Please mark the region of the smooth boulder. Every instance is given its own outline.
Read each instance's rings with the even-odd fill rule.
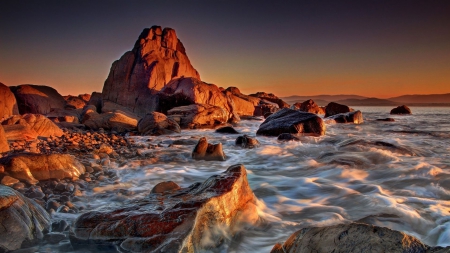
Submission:
[[[179,124],[181,128],[187,128],[191,129],[202,128],[210,128],[227,123],[229,118],[229,114],[224,109],[220,107],[207,104],[192,104],[192,105],[176,107],[172,109],[167,112],[167,116],[172,119]]]
[[[119,132],[127,132],[136,130],[138,123],[140,119],[137,115],[131,113],[118,110],[111,112],[99,114],[95,106],[89,105],[83,109],[82,116],[82,124],[89,128],[93,130],[98,130],[102,128],[106,130],[111,130]]]
[[[18,105],[17,106],[17,101],[13,93],[14,92],[11,92],[10,88],[2,83],[0,83],[0,121],[2,121],[2,119],[5,119],[13,115],[15,115],[19,114]]]
[[[330,116],[342,113],[345,113],[353,111],[353,109],[349,107],[348,106],[333,102],[331,102],[326,106],[325,111],[325,118]]]
[[[348,123],[361,124],[365,121],[363,119],[362,112],[358,110],[352,112],[336,114],[332,116],[325,118],[325,121],[328,123]]]
[[[165,115],[161,113],[155,112],[151,112],[146,115],[139,121],[137,126],[138,132],[144,135],[160,135],[177,133],[181,133],[180,126],[174,120],[169,118]]]
[[[9,129],[7,126],[16,126],[15,128],[11,127],[11,130],[17,131],[19,129],[23,129],[24,134],[28,132],[31,137],[35,132],[37,136],[43,137],[47,137],[54,136],[59,137],[63,135],[63,131],[53,122],[44,115],[36,114],[25,114],[23,115],[15,115],[2,122],[2,125],[4,125],[6,133],[8,134]]]
[[[405,105],[403,105],[392,109],[390,112],[390,114],[412,114],[412,112],[410,108]]]
[[[35,114],[42,114],[44,115],[48,113],[54,108],[64,109],[65,103],[66,103],[64,99],[54,88],[47,86],[37,85],[26,84],[22,85],[10,87],[16,98],[17,99],[18,107],[20,114],[24,114],[28,113]]]
[[[209,160],[224,161],[226,157],[223,151],[221,143],[215,144],[210,144],[205,137],[203,137],[199,139],[199,140],[192,153],[192,158],[198,160]]]
[[[283,133],[300,134],[320,135],[324,135],[326,128],[325,124],[322,119],[315,114],[298,111],[286,108],[285,108],[271,115],[262,123],[257,131],[256,135],[274,136],[278,136]]]

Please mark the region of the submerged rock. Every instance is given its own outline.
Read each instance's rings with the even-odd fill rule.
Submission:
[[[180,127],[177,122],[169,118],[165,115],[161,113],[154,112],[149,113],[140,120],[138,124],[138,132],[145,135],[160,135],[177,133],[181,133]]]
[[[226,156],[225,155],[222,148],[222,144],[220,143],[216,144],[212,144],[208,143],[206,138],[202,137],[198,142],[192,153],[192,158],[198,160],[211,160],[224,161]]]
[[[325,117],[327,117],[338,114],[343,113],[345,113],[353,111],[354,110],[349,107],[348,106],[333,102],[331,102],[326,106],[325,111]]]
[[[226,127],[221,127],[215,130],[215,132],[225,134],[238,134],[240,133],[236,131],[233,127],[229,126],[224,126]]]
[[[390,252],[394,253],[417,252],[440,252],[447,252],[450,248],[444,251],[441,247],[430,247],[424,244],[414,237],[401,232],[382,227],[357,223],[343,224],[325,227],[315,227],[302,229],[294,233],[290,237],[283,245],[277,243],[273,248],[271,253],[300,253],[333,252],[362,252],[379,253]]]
[[[362,114],[362,112],[358,110],[352,112],[336,114],[329,117],[325,118],[325,121],[328,123],[349,123],[360,124],[364,122]]]
[[[228,120],[228,114],[225,110],[220,107],[207,104],[192,104],[192,105],[176,107],[168,111],[168,117],[172,119],[180,125],[180,127],[193,129],[200,128],[211,128],[220,125],[225,124]]]
[[[410,109],[410,108],[405,105],[401,105],[403,106],[399,106],[395,108],[390,111],[390,114],[412,114],[411,110]]]
[[[259,219],[256,209],[256,199],[248,184],[246,171],[244,165],[235,165],[230,167],[222,174],[210,177],[203,184],[198,183],[163,196],[159,194],[150,194],[147,198],[128,202],[120,209],[104,211],[94,211],[83,214],[75,222],[73,228],[73,235],[70,239],[72,244],[75,248],[88,247],[98,247],[103,248],[117,244],[121,251],[140,252],[201,252],[202,250],[213,249],[220,245],[225,239],[224,230],[230,238],[237,233],[243,222],[254,224]]]
[[[256,134],[270,136],[277,136],[283,133],[288,133],[297,134],[301,133],[303,134],[324,135],[326,128],[325,124],[322,119],[315,114],[292,110],[292,109],[285,108],[269,116],[260,126]]]
[[[375,119],[378,121],[393,122],[395,122],[395,119],[393,118],[382,118],[380,119]]]

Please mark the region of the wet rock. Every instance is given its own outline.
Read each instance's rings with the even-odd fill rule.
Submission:
[[[424,244],[414,237],[401,232],[382,227],[357,223],[343,224],[326,227],[314,227],[301,229],[293,234],[283,245],[278,244],[273,247],[271,253],[283,253],[287,252],[292,253],[335,252],[371,252],[375,253],[390,252],[394,253],[415,252],[436,252],[443,248],[439,247],[430,247]]]
[[[10,150],[9,143],[8,143],[7,139],[3,126],[0,125],[0,153],[8,152]]]
[[[67,154],[52,154],[48,155],[42,154],[28,154],[25,153],[21,154],[14,154],[1,158],[0,162],[4,167],[6,172],[13,177],[31,184],[36,184],[40,180],[47,180],[53,178],[60,179],[78,177],[85,172],[85,167],[72,156]]]
[[[325,112],[325,118],[330,116],[342,113],[345,113],[353,111],[354,110],[345,105],[339,104],[334,102],[330,102],[326,107]]]
[[[17,183],[19,183],[19,180],[16,179],[12,177],[8,176],[4,176],[1,181],[1,184],[8,186],[11,186]]]
[[[100,212],[96,211],[83,214],[75,221],[73,228],[74,235],[70,238],[72,244],[75,248],[86,247],[90,245],[97,245],[104,248],[115,241],[122,251],[143,252],[200,252],[206,249],[213,249],[226,239],[223,233],[217,233],[218,230],[227,232],[228,236],[233,237],[238,231],[243,222],[254,224],[259,218],[255,207],[256,199],[248,184],[246,171],[243,165],[233,165],[222,174],[211,177],[203,183],[194,184],[187,188],[183,188],[167,196],[161,202],[161,194],[151,194],[146,198],[129,204],[125,204],[124,208]],[[205,240],[207,236],[209,240]]]
[[[300,139],[296,136],[292,134],[288,133],[283,133],[278,136],[277,140],[282,141],[300,141]]]
[[[46,86],[24,84],[26,85],[22,85],[11,87],[10,88],[16,97],[20,114],[25,114],[29,113],[34,114],[42,114],[44,115],[50,112],[52,108],[56,108],[63,109],[65,104],[65,100],[54,88]]]
[[[180,127],[177,122],[172,119],[161,113],[156,112],[152,112],[147,114],[139,121],[138,126],[138,132],[144,135],[161,135],[177,133],[181,133]]]
[[[216,144],[212,144],[208,143],[206,138],[202,137],[198,142],[192,153],[192,158],[198,160],[209,160],[224,161],[225,159],[225,155],[222,149],[222,144],[220,143]]]
[[[172,181],[165,181],[167,182],[162,182],[155,185],[151,191],[151,193],[159,193],[172,192],[180,189],[180,186],[174,182]]]
[[[322,119],[315,114],[292,110],[292,109],[285,108],[270,116],[261,124],[256,134],[259,135],[273,136],[277,136],[283,133],[301,134],[324,135],[326,129],[325,124]]]
[[[325,118],[325,121],[328,123],[349,123],[360,124],[364,122],[362,114],[362,112],[358,110],[352,112],[336,114],[329,117]]]
[[[67,221],[65,220],[57,220],[59,221],[54,221],[51,225],[51,231],[54,232],[62,232],[66,231],[69,227],[69,225]]]
[[[66,235],[62,234],[64,233],[51,232],[49,233],[48,233],[44,236],[44,240],[51,244],[57,244],[61,241],[67,239]]]
[[[220,107],[215,106],[206,104],[192,104],[192,105],[176,107],[168,111],[168,117],[175,121],[179,124],[181,128],[188,128],[192,129],[201,128],[211,128],[220,125],[225,124],[229,119],[226,111]]]
[[[15,115],[19,114],[19,112],[17,103],[16,99],[14,95],[11,91],[9,87],[0,82],[0,122],[4,119],[5,119],[13,115]]]
[[[410,108],[405,105],[401,105],[403,106],[399,106],[395,108],[390,111],[390,114],[412,114],[411,110],[410,109]]]
[[[291,109],[294,109],[306,112],[317,114],[325,114],[325,110],[321,107],[320,107],[311,99],[307,100],[302,103],[297,103],[292,106],[291,105]]]
[[[39,239],[43,239],[43,233],[48,230],[50,223],[50,218],[46,211],[32,200],[30,200],[11,188],[6,186],[0,185],[0,251],[10,251],[19,249],[23,245],[37,243]]]
[[[235,145],[239,146],[243,148],[254,148],[260,145],[259,141],[255,138],[250,137],[247,135],[242,135],[244,136],[239,136],[235,141]]]
[[[375,119],[378,121],[393,122],[396,120],[392,118],[383,118],[381,119]]]
[[[229,126],[224,126],[226,127],[221,127],[215,130],[215,132],[225,134],[238,134],[240,133],[236,131],[233,127]]]

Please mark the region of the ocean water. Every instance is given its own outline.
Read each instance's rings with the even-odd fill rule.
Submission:
[[[417,237],[430,246],[449,246],[450,240],[450,107],[411,107],[413,115],[401,116],[389,115],[390,107],[354,107],[362,111],[365,122],[359,125],[349,124],[328,124],[325,137],[302,137],[300,142],[278,142],[276,138],[257,136],[262,145],[254,149],[243,149],[234,145],[237,135],[222,135],[210,130],[187,130],[178,135],[151,137],[130,137],[143,146],[139,151],[147,156],[122,166],[112,165],[118,172],[119,179],[114,185],[100,185],[87,195],[85,206],[87,210],[101,209],[105,206],[120,207],[125,199],[144,198],[158,182],[172,180],[184,188],[195,182],[202,182],[212,175],[220,173],[235,164],[243,164],[247,169],[250,186],[258,199],[258,208],[265,225],[243,228],[238,239],[221,247],[223,252],[269,252],[275,243],[284,241],[294,232],[306,226],[324,226],[356,221],[392,228]],[[195,161],[190,156],[197,140],[203,135],[212,143],[222,142],[227,161]],[[254,136],[263,119],[259,121],[242,121],[234,128],[241,133]],[[396,122],[382,122],[375,119],[393,117]],[[192,145],[177,145],[172,142],[184,140]],[[74,214],[59,217],[74,219]],[[160,145],[156,148],[146,148],[150,145]]]

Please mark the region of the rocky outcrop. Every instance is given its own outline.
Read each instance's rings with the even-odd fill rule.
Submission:
[[[6,252],[16,250],[21,248],[21,246],[27,246],[36,243],[43,238],[43,233],[49,230],[50,222],[50,218],[46,211],[34,201],[27,198],[18,192],[7,186],[0,185],[0,252]]]
[[[235,141],[235,145],[244,148],[250,148],[248,149],[254,148],[260,145],[260,142],[255,138],[250,137],[247,135],[242,135],[244,136],[239,136]]]
[[[228,168],[224,173],[211,177],[201,184],[197,183],[185,188],[164,194],[153,193],[143,200],[124,203],[124,207],[116,210],[98,211],[89,212],[81,215],[75,222],[73,228],[74,234],[71,238],[71,243],[75,248],[93,245],[99,245],[103,247],[114,244],[119,247],[120,251],[133,252],[201,252],[208,249],[214,249],[226,240],[224,236],[224,230],[231,238],[237,233],[242,222],[254,224],[259,218],[256,211],[256,199],[248,184],[246,171],[244,165],[235,165]]]
[[[105,82],[102,93],[103,95],[103,101],[110,101],[126,107],[136,114],[143,116],[148,112],[157,110],[157,98],[153,95],[173,79],[183,77],[193,77],[200,80],[198,72],[192,66],[186,54],[185,48],[179,39],[177,38],[175,30],[168,28],[161,29],[158,25],[153,27],[144,29],[137,40],[132,51],[128,51],[118,60],[113,63],[108,77]]]
[[[169,118],[165,115],[161,113],[155,112],[151,112],[144,116],[138,123],[138,132],[144,135],[161,135],[177,133],[181,133],[180,126],[174,120]]]
[[[137,129],[138,122],[140,119],[138,116],[131,113],[118,110],[111,112],[99,114],[95,106],[89,105],[84,108],[81,116],[82,118],[82,124],[89,128],[93,130],[97,130],[101,128],[108,130],[112,130],[118,132],[126,132],[133,131]]]
[[[69,178],[75,178],[85,173],[85,167],[72,156],[67,154],[52,154],[48,155],[42,154],[36,154],[24,153],[22,154],[13,154],[0,159],[0,163],[4,168],[4,173],[19,180],[32,184],[38,183],[38,180],[58,179]]]
[[[68,109],[82,109],[88,102],[90,98],[90,95],[88,94],[82,94],[84,95],[74,96],[70,95],[62,97],[65,99],[66,103],[65,108]]]
[[[311,113],[318,114],[325,114],[325,111],[320,107],[311,99],[308,100],[303,102],[304,103],[299,104],[297,103],[292,106],[298,107],[298,110]]]
[[[353,111],[354,110],[345,105],[340,104],[333,102],[331,102],[326,106],[325,111],[325,117],[327,117],[338,114],[343,113],[345,113]]]
[[[6,133],[8,137],[8,133],[11,130],[17,131],[18,129],[22,129],[22,131],[29,132],[30,136],[34,135],[34,131],[37,135],[37,136],[46,137],[54,136],[59,137],[63,134],[63,131],[54,123],[45,116],[38,114],[25,114],[23,115],[17,115],[13,116],[2,122],[2,125],[4,125]],[[13,125],[19,125],[20,127],[12,128],[6,127]],[[31,129],[32,131],[27,130]]]
[[[387,228],[364,224],[355,223],[343,224],[326,227],[315,227],[302,229],[294,233],[283,245],[278,244],[273,247],[271,253],[302,253],[325,252],[364,252],[379,253],[390,252],[394,253],[417,252],[448,252],[450,248],[444,249],[440,247],[430,247],[422,243],[417,239],[404,233]]]
[[[300,134],[324,135],[326,129],[325,124],[322,119],[315,114],[292,110],[292,109],[285,108],[271,115],[262,123],[257,131],[257,135],[277,136],[283,133]]]
[[[167,112],[167,116],[172,119],[179,124],[181,128],[188,128],[192,129],[201,128],[210,128],[227,123],[229,119],[228,117],[229,115],[225,110],[220,107],[206,104],[191,104],[193,105],[183,106],[173,108]]]
[[[221,143],[216,144],[212,144],[208,143],[206,138],[202,137],[198,142],[192,153],[192,158],[198,160],[211,160],[224,161],[226,157],[223,151]]]
[[[250,94],[250,96],[251,96],[263,99],[277,104],[280,109],[287,108],[289,108],[289,104],[288,104],[281,99],[274,95],[275,94],[269,93],[270,94],[263,92],[258,92],[254,94]]]
[[[46,86],[34,85],[26,84],[13,87],[10,87],[16,98],[17,99],[18,107],[20,114],[24,114],[28,113],[35,114],[46,114],[50,112],[52,108],[64,109],[65,103],[64,99],[54,88]]]
[[[390,112],[390,114],[412,114],[411,110],[410,109],[410,108],[405,105],[403,105],[392,109]]]
[[[9,87],[8,87],[2,83],[0,83],[0,122],[3,119],[10,117],[10,116],[19,114],[18,106],[17,103],[16,99],[14,95],[11,91]]]
[[[0,125],[0,153],[8,152],[10,150],[8,142],[6,136],[3,126]]]
[[[328,123],[349,123],[360,124],[364,122],[362,114],[362,112],[358,110],[352,112],[336,114],[332,116],[325,118],[325,121]]]

